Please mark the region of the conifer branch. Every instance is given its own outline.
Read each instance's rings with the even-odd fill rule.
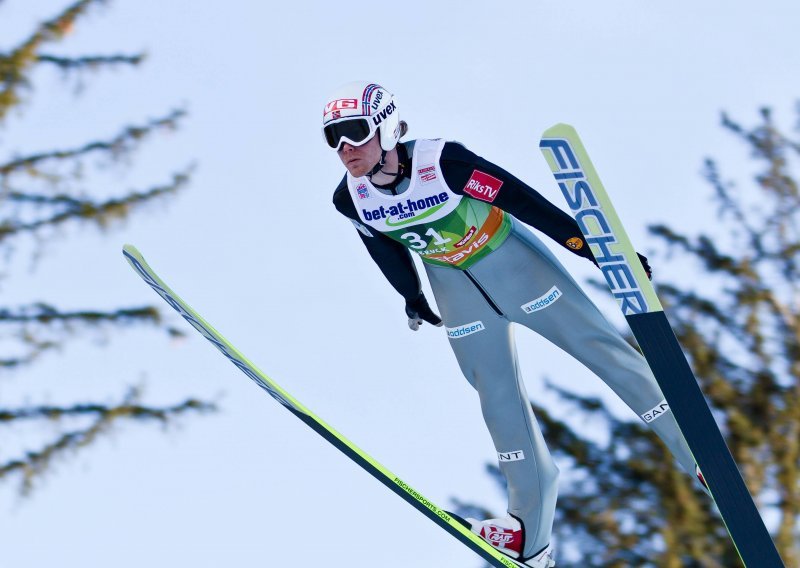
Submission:
[[[42,46],[60,40],[71,31],[76,21],[87,13],[92,5],[106,3],[108,0],[80,0],[71,4],[55,17],[40,24],[36,30],[16,48],[7,53],[0,53],[0,122],[4,119],[9,110],[21,102],[21,92],[25,89],[30,89],[30,82],[29,75],[35,65],[39,62],[38,53]]]
[[[51,469],[55,460],[70,453],[74,453],[90,445],[101,435],[107,432],[117,423],[123,421],[132,421],[143,422],[154,421],[166,425],[181,415],[191,412],[205,413],[215,411],[216,405],[191,398],[175,405],[164,407],[150,407],[138,403],[141,394],[138,388],[131,388],[119,405],[110,406],[99,404],[90,404],[64,408],[43,406],[30,408],[0,410],[0,425],[21,419],[58,420],[66,417],[89,416],[94,418],[88,426],[59,433],[54,439],[35,451],[28,451],[23,455],[0,464],[0,480],[13,475],[21,475],[21,494],[29,495],[36,481]]]
[[[54,307],[43,303],[38,303],[13,309],[0,308],[0,329],[9,328],[15,331],[4,333],[10,339],[6,343],[16,342],[20,354],[0,358],[0,372],[16,370],[32,363],[45,354],[61,347],[66,340],[87,329],[97,329],[109,326],[120,326],[146,324],[152,324],[164,329],[170,337],[179,338],[185,335],[183,331],[162,323],[160,312],[154,307],[120,308],[107,312],[91,310],[61,311]]]
[[[57,162],[84,157],[94,152],[103,152],[115,158],[119,158],[131,152],[152,133],[162,129],[173,130],[177,127],[178,123],[187,113],[181,109],[174,109],[164,116],[150,120],[141,125],[131,126],[126,127],[114,137],[108,140],[91,142],[75,148],[48,151],[13,159],[5,163],[0,163],[0,178],[16,173],[23,172],[27,174],[41,175],[38,169],[42,164],[55,161]]]
[[[63,70],[70,70],[87,68],[94,69],[101,67],[117,66],[122,65],[136,66],[142,63],[145,58],[145,54],[125,55],[121,54],[101,56],[66,57],[49,54],[41,54],[37,56],[38,62],[51,64]]]
[[[135,308],[122,308],[108,312],[94,311],[90,310],[82,311],[61,311],[50,305],[43,303],[38,303],[28,306],[23,306],[15,311],[5,308],[0,308],[0,324],[9,323],[36,323],[48,326],[55,325],[67,325],[78,322],[88,325],[94,326],[106,323],[129,323],[135,321],[148,321],[154,323],[160,323],[160,315],[156,308],[150,306]]]
[[[91,222],[102,228],[106,228],[113,221],[127,218],[135,209],[156,199],[174,194],[189,183],[189,170],[175,175],[169,183],[142,191],[133,191],[122,197],[99,201],[88,198],[75,198],[61,194],[51,197],[38,194],[31,195],[13,192],[9,196],[9,200],[21,203],[25,202],[40,206],[53,206],[61,211],[46,214],[38,219],[31,221],[12,220],[8,219],[0,221],[0,243],[7,238],[23,233],[35,232],[44,227],[57,227],[69,221]]]

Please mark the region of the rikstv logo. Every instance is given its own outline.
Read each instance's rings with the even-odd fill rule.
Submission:
[[[496,178],[486,173],[475,169],[463,190],[465,194],[476,199],[487,202],[493,202],[497,196],[502,185],[503,181]]]

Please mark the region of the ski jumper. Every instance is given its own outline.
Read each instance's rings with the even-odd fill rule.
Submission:
[[[519,518],[525,529],[524,558],[537,553],[550,543],[557,493],[558,472],[530,406],[517,361],[512,322],[526,326],[573,356],[597,375],[658,434],[685,470],[693,475],[695,463],[670,411],[660,412],[664,398],[644,358],[619,335],[554,256],[520,221],[542,231],[572,253],[594,260],[574,220],[509,173],[454,142],[419,140],[397,145],[403,172],[400,183],[388,189],[374,186],[367,177],[353,178],[348,172],[333,195],[336,208],[354,223],[365,246],[388,280],[407,301],[420,296],[420,282],[409,251],[421,256],[452,348],[463,374],[478,393],[483,416],[498,454],[499,467],[508,484],[509,513]]]

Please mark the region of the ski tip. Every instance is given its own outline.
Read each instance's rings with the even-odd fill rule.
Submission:
[[[142,255],[139,251],[134,245],[130,244],[123,244],[122,251],[123,255],[129,263],[132,263],[134,260],[139,263],[143,263],[144,259]]]
[[[565,133],[574,133],[575,129],[572,125],[565,123],[557,123],[549,128],[542,134],[542,138],[552,138],[563,137]]]

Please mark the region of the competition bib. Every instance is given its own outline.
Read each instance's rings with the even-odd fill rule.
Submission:
[[[347,173],[348,188],[362,223],[398,241],[421,256],[423,261],[428,263],[465,269],[497,248],[510,233],[510,219],[503,211],[489,203],[454,194],[445,182],[438,163],[445,140],[418,140],[415,144],[412,157],[412,174],[409,188],[400,195],[386,195],[375,188],[367,177],[354,178]]]

